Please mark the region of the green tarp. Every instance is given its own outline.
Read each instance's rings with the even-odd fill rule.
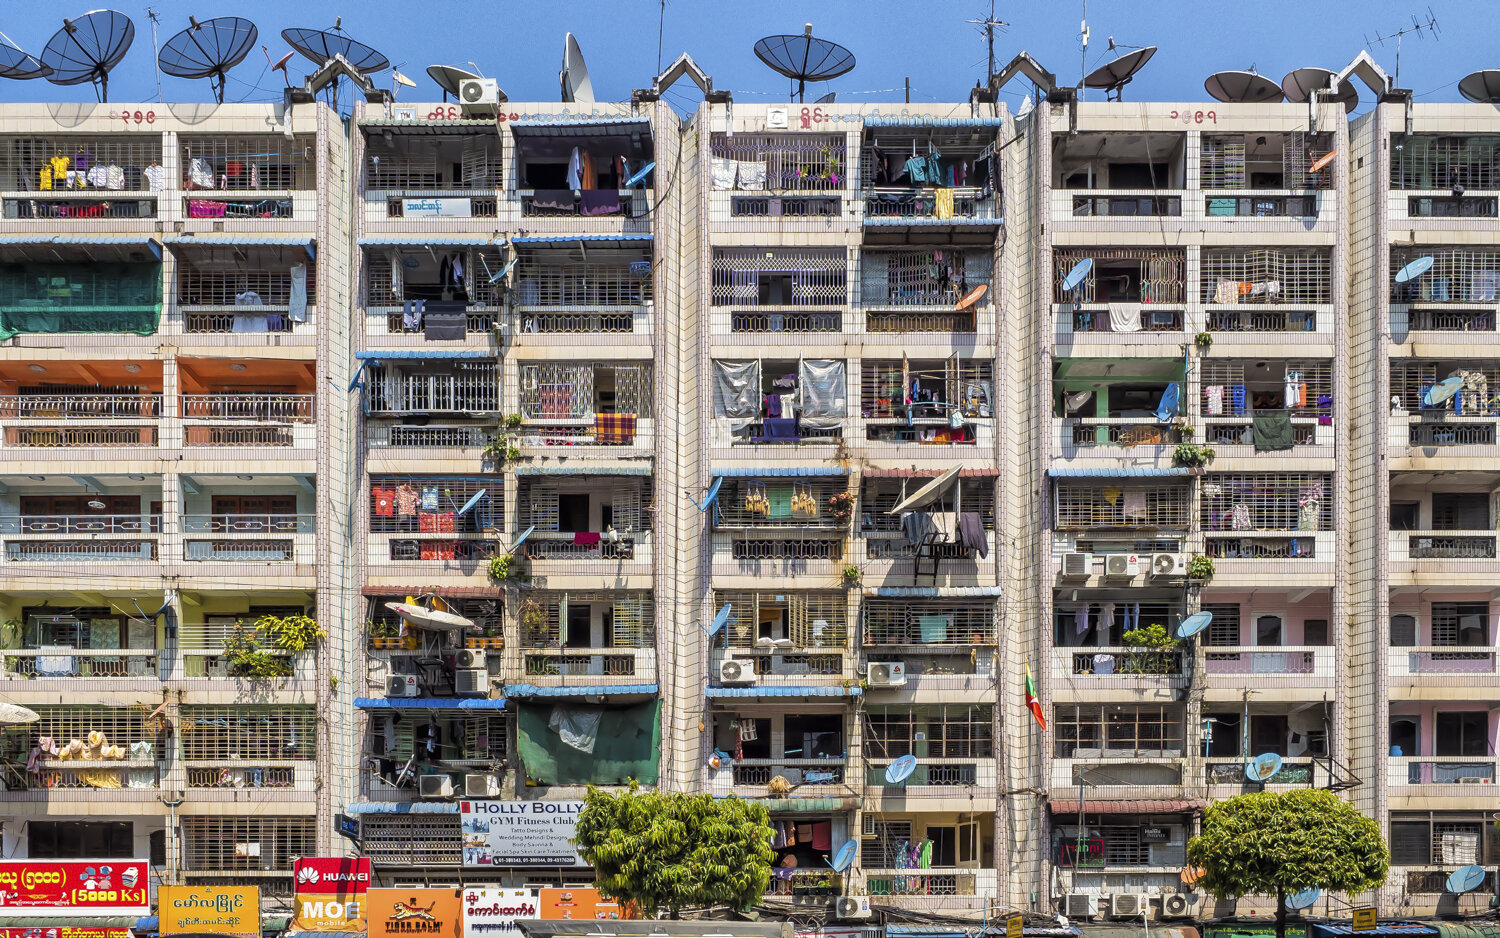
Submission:
[[[656,785],[659,778],[659,759],[661,746],[660,699],[654,699],[639,704],[603,707],[593,752],[585,753],[564,743],[558,733],[548,726],[554,704],[518,703],[518,750],[528,777],[550,785],[622,785],[633,779],[644,785]]]
[[[31,263],[0,265],[0,339],[8,339],[20,333],[129,333],[148,336],[157,332],[162,306],[162,269],[157,262]]]

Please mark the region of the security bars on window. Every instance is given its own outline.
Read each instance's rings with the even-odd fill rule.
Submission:
[[[711,150],[713,158],[761,164],[764,174],[764,189],[771,191],[829,191],[847,187],[846,137],[841,134],[798,134],[714,134],[711,141]],[[743,176],[737,188],[748,189]]]
[[[53,137],[31,136],[4,138],[0,145],[0,187],[6,190],[62,192],[119,189],[129,191],[144,191],[150,189],[142,170],[161,163],[162,139],[158,133],[122,136]],[[165,180],[166,188],[176,188],[177,182]],[[122,173],[111,173],[108,167],[120,167]],[[89,173],[97,167],[104,172],[95,172],[91,183]]]
[[[1204,531],[1325,531],[1332,528],[1332,492],[1331,475],[1300,473],[1214,473],[1205,477],[1201,487],[1201,526]]]
[[[493,528],[500,522],[504,496],[504,482],[498,477],[429,476],[371,476],[369,491],[369,515],[370,533],[453,533],[432,531],[432,516],[451,515],[454,532],[475,531]],[[461,515],[457,514],[479,495],[478,501]],[[434,496],[426,502],[430,507],[423,506],[423,495]],[[402,511],[405,507],[411,507],[409,514]]]
[[[651,366],[647,364],[609,364],[586,362],[548,362],[520,365],[520,406],[523,417],[536,420],[572,420],[589,418],[600,411],[650,417],[652,412]],[[612,393],[612,406],[602,409],[604,393]]]
[[[610,648],[653,648],[655,641],[654,602],[650,593],[645,591],[592,592],[584,591],[539,591],[532,593],[519,609],[522,645],[531,648],[561,647],[570,609],[582,606],[610,608]]]
[[[1146,757],[1181,756],[1183,748],[1183,717],[1181,708],[1173,705],[1068,705],[1054,706],[1055,758]]]
[[[1282,362],[1271,362],[1269,371],[1251,372],[1261,384],[1247,389],[1246,376],[1248,361],[1210,358],[1202,361],[1201,382],[1202,414],[1205,421],[1217,416],[1252,416],[1256,411],[1273,410],[1287,410],[1302,416],[1332,415],[1332,366],[1328,360],[1293,360]],[[1289,378],[1298,389],[1297,404],[1289,408],[1285,406],[1288,398],[1285,392]],[[1210,414],[1211,388],[1218,387],[1220,414]],[[1255,397],[1266,399],[1274,397],[1274,406],[1255,407]],[[1301,390],[1302,385],[1306,385],[1305,394]]]
[[[807,249],[716,248],[711,265],[711,296],[713,305],[761,306],[845,306],[848,301],[846,254],[843,250]]]
[[[737,649],[787,647],[797,649],[820,648],[846,648],[848,640],[847,595],[837,591],[760,592],[719,590],[715,592],[714,607],[721,608],[726,602],[732,606],[730,618],[724,629],[727,647]],[[761,638],[768,638],[773,644],[767,645]],[[784,638],[789,644],[777,641]]]
[[[997,604],[992,600],[941,600],[917,599],[906,601],[878,598],[866,598],[862,604],[863,640],[866,645],[922,646],[941,645],[985,645],[995,643]]]
[[[316,819],[312,817],[275,817],[259,815],[241,816],[215,815],[200,816],[195,815],[181,818],[183,869],[190,871],[221,872],[250,871],[283,871],[289,875],[295,858],[315,855],[317,850],[315,827]]]
[[[583,494],[611,507],[611,527],[621,534],[643,533],[649,529],[650,515],[644,510],[651,502],[651,479],[632,476],[611,478],[602,470],[599,476],[586,478],[586,488],[570,487],[564,489],[556,479],[524,477],[518,481],[517,503],[520,514],[518,526],[523,529],[535,525],[539,532],[560,532],[559,494]]]
[[[864,714],[864,748],[867,759],[893,759],[912,754],[935,758],[990,758],[993,754],[993,706],[987,705],[938,704],[914,707],[871,706]]]
[[[1391,249],[1390,269],[1392,280],[1390,287],[1391,302],[1414,304],[1445,303],[1479,303],[1492,308],[1500,298],[1500,250],[1484,250],[1460,248],[1406,247]],[[1434,263],[1427,272],[1403,284],[1396,283],[1394,277],[1407,264],[1422,257],[1431,257]]]
[[[257,706],[235,707],[184,706],[179,714],[183,758],[190,760],[304,760],[316,758],[317,718],[311,706]]]
[[[1446,190],[1458,185],[1471,190],[1500,190],[1500,135],[1484,134],[1453,136],[1425,134],[1410,134],[1399,137],[1399,146],[1391,150],[1390,183],[1393,188],[1405,190]]]
[[[420,367],[406,372],[396,364],[370,363],[364,372],[366,413],[490,413],[499,411],[498,365],[492,361],[457,361],[443,364],[441,371],[430,371]]]
[[[1059,482],[1056,487],[1054,527],[1059,530],[1077,530],[1103,528],[1188,530],[1190,521],[1190,489],[1187,485],[1161,486],[1080,484]]]
[[[1329,249],[1268,248],[1245,250],[1206,249],[1202,253],[1200,263],[1200,298],[1202,302],[1224,304],[1331,303],[1331,277]]]
[[[1185,252],[1178,250],[1161,250],[1093,247],[1054,251],[1054,303],[1100,303],[1098,284],[1100,277],[1112,277],[1104,268],[1126,270],[1128,276],[1139,284],[1139,301],[1143,303],[1183,303],[1185,294]],[[1095,266],[1074,291],[1063,291],[1062,286],[1064,278],[1084,258],[1093,258]]]
[[[316,161],[316,144],[313,136],[255,135],[233,135],[229,136],[184,136],[179,139],[183,177],[182,183],[185,188],[224,191],[311,190],[315,187]]]

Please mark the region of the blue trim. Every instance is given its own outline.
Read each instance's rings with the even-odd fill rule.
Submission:
[[[1186,467],[1141,467],[1121,466],[1104,468],[1068,467],[1056,467],[1049,469],[1049,475],[1054,478],[1110,478],[1133,477],[1184,477],[1198,474],[1196,470]]]
[[[587,131],[597,128],[604,133],[639,127],[649,131],[652,123],[648,117],[633,115],[605,116],[587,115],[560,115],[554,120],[523,119],[506,122],[515,137],[579,136],[588,136]]]
[[[235,245],[301,246],[310,248],[315,240],[309,236],[273,234],[208,233],[198,234],[176,234],[164,236],[163,242],[170,245],[189,245],[200,244],[208,246]]]
[[[456,802],[358,802],[346,804],[343,813],[354,815],[379,814],[457,814],[460,808]]]
[[[0,244],[84,244],[144,246],[158,242],[154,239],[143,235],[40,234],[0,235]]]
[[[863,126],[868,127],[972,128],[1001,128],[1006,124],[1004,119],[996,117],[941,118],[929,116],[904,114],[906,115],[874,115],[863,118]]]
[[[858,686],[845,687],[837,685],[817,686],[772,685],[761,685],[746,687],[706,687],[706,696],[710,698],[797,697],[831,697],[860,696],[862,692]]]
[[[648,243],[653,240],[653,235],[647,234],[621,234],[617,235],[590,235],[517,237],[510,240],[512,245],[529,244],[563,243],[584,242],[627,242]]]
[[[139,918],[133,928],[137,933],[152,932],[156,932],[159,927],[159,918],[155,915],[151,916]]]
[[[659,691],[659,684],[616,685],[600,685],[544,687],[527,684],[506,685],[507,696],[516,697],[567,697],[629,695],[657,695]]]
[[[784,477],[843,477],[850,473],[846,467],[817,466],[813,467],[789,467],[761,466],[759,467],[719,467],[711,470],[711,475],[716,477],[739,478]]]
[[[496,710],[505,708],[507,703],[506,698],[355,698],[354,705],[359,709],[423,709]]]
[[[355,358],[364,361],[407,360],[480,359],[497,359],[500,353],[496,351],[465,349],[410,349],[370,350],[355,351]]]
[[[999,586],[973,586],[971,587],[878,587],[865,590],[865,596],[898,598],[986,597],[991,598],[1003,596],[1003,588]]]

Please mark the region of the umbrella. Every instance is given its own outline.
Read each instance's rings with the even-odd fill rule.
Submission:
[[[40,715],[25,707],[10,703],[0,702],[0,725],[17,725],[34,723],[40,721]]]

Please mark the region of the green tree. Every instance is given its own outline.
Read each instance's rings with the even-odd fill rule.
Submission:
[[[1220,900],[1253,894],[1277,896],[1277,938],[1285,938],[1287,896],[1311,887],[1348,893],[1364,892],[1384,882],[1389,866],[1389,854],[1378,825],[1327,790],[1299,789],[1283,793],[1261,792],[1242,795],[1212,804],[1205,813],[1202,833],[1188,842],[1187,863],[1202,870],[1198,885]]]
[[[634,783],[629,791],[613,793],[590,786],[574,837],[581,856],[596,869],[598,889],[607,897],[635,904],[643,917],[653,917],[664,908],[675,920],[683,909],[726,905],[738,911],[761,899],[769,884],[773,852],[770,845],[772,832],[766,807],[737,798],[717,799],[712,796],[640,791]]]

